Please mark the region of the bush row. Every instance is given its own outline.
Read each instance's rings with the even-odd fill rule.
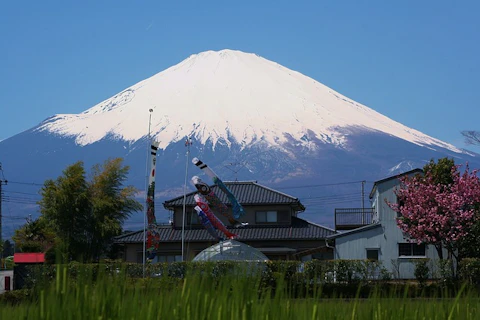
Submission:
[[[378,261],[360,260],[314,260],[306,262],[292,261],[272,261],[256,263],[241,263],[233,261],[203,262],[181,262],[148,264],[144,265],[136,263],[123,263],[119,261],[108,261],[98,264],[83,264],[72,262],[66,265],[67,273],[70,278],[76,278],[80,271],[90,273],[94,278],[99,273],[112,273],[125,272],[128,277],[135,278],[164,276],[182,278],[189,272],[204,272],[209,273],[213,276],[220,276],[235,270],[249,271],[254,270],[259,270],[264,274],[283,274],[285,279],[289,279],[298,274],[303,274],[308,278],[327,283],[332,282],[343,282],[347,283],[376,280],[389,280],[392,276]],[[55,278],[57,265],[32,265],[26,266],[27,273],[31,283],[35,283],[34,278]]]
[[[363,282],[380,281],[391,281],[392,275],[378,261],[364,260],[314,260],[305,262],[295,261],[272,261],[257,263],[242,263],[231,261],[205,262],[182,262],[147,264],[143,266],[142,264],[108,260],[98,264],[82,264],[73,262],[66,265],[67,274],[69,278],[77,278],[80,272],[87,273],[94,279],[101,273],[111,274],[123,272],[130,278],[172,277],[183,279],[188,272],[195,272],[215,278],[234,272],[249,272],[256,271],[260,272],[267,282],[270,280],[274,281],[278,275],[282,275],[283,280],[289,281],[294,278],[300,278],[317,283],[334,283],[355,284]],[[31,287],[43,280],[50,280],[55,278],[57,265],[46,265],[28,265],[23,273],[25,287]],[[472,284],[480,284],[480,259],[463,259],[459,266],[458,275],[461,282],[467,281]],[[426,268],[427,262],[426,258],[416,264],[415,274],[419,282],[425,282],[428,272]],[[441,280],[453,278],[449,265],[445,263],[440,266],[437,278]]]
[[[285,280],[301,274],[304,278],[313,279],[320,283],[355,283],[376,280],[391,280],[391,274],[378,261],[362,260],[313,260],[308,262],[292,261],[271,261],[254,264],[250,263],[246,264],[230,261],[206,262],[184,262],[148,264],[144,265],[136,263],[123,263],[119,261],[108,261],[98,264],[82,264],[73,262],[66,265],[67,273],[70,278],[76,278],[80,271],[89,273],[95,278],[98,273],[117,273],[121,271],[131,278],[154,277],[169,277],[182,278],[190,271],[208,273],[214,277],[224,275],[230,271],[242,269],[249,270],[260,270],[265,274],[282,274]],[[26,266],[24,282],[33,284],[40,279],[54,279],[57,265],[45,265]],[[480,272],[480,263],[475,260],[462,264],[463,270],[462,274],[470,281]],[[475,270],[476,274],[470,270]]]

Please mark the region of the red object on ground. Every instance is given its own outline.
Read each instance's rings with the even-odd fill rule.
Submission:
[[[15,253],[14,256],[14,263],[44,263],[45,261],[45,253]]]

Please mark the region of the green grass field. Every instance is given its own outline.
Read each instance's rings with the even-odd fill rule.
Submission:
[[[88,272],[80,273],[76,279],[68,279],[66,269],[59,268],[54,279],[45,284],[38,284],[32,294],[32,299],[13,305],[5,303],[0,306],[0,319],[152,319],[183,319],[187,320],[238,319],[369,319],[480,319],[480,301],[477,295],[464,290],[452,298],[418,298],[379,295],[373,294],[368,298],[323,298],[322,287],[314,288],[308,297],[294,298],[281,279],[277,283],[275,290],[262,284],[260,277],[249,275],[225,276],[218,278],[203,274],[189,274],[183,279],[164,277],[148,279],[134,279],[126,277],[122,272],[113,275],[100,274],[94,282]]]

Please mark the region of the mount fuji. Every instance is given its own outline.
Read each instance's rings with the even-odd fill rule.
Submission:
[[[35,127],[0,142],[0,159],[11,181],[43,183],[45,179],[57,177],[66,166],[80,160],[85,161],[86,167],[113,157],[122,157],[131,168],[129,182],[142,191],[145,187],[145,159],[148,143],[148,131],[160,144],[157,165],[157,215],[159,220],[169,219],[161,204],[162,200],[182,194],[185,175],[201,175],[192,164],[187,162],[185,142],[186,136],[192,140],[188,155],[198,157],[208,164],[225,180],[252,180],[299,198],[307,208],[303,218],[331,227],[334,207],[358,207],[367,196],[372,182],[391,175],[422,166],[430,160],[448,156],[461,165],[468,161],[472,167],[479,167],[480,155],[461,149],[405,126],[363,105],[352,100],[311,78],[254,54],[231,50],[201,52],[193,55],[178,64],[132,86],[79,114],[60,114],[52,116]],[[11,206],[36,215],[38,209],[20,201],[11,201]],[[138,226],[143,217],[141,213],[129,219],[130,227]],[[24,190],[29,184],[18,184],[16,190]],[[362,181],[366,181],[366,188],[362,189]]]

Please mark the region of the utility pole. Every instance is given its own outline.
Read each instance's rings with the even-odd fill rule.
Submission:
[[[2,244],[0,244],[0,270],[1,268],[1,260],[3,257],[3,247],[2,228],[2,191],[2,187],[3,183],[4,183],[2,179],[0,179],[0,242],[1,240]],[[1,170],[1,166],[0,168]]]
[[[364,197],[364,188],[365,184],[366,180],[362,181],[362,192],[361,190],[362,196],[361,194],[362,198],[361,200],[362,204],[362,224],[365,224],[365,214]]]
[[[7,185],[8,181],[6,180],[5,179],[3,173],[2,165],[0,162],[0,171],[2,174],[3,180],[1,177],[0,180],[0,241],[2,241],[2,246],[3,244],[2,231],[2,206],[3,196],[2,189],[2,185]],[[3,257],[3,250],[0,250],[0,261]]]

